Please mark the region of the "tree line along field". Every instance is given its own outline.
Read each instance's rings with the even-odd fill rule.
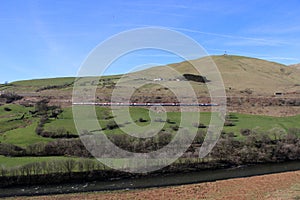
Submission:
[[[62,177],[73,177],[68,173],[79,173],[103,171],[107,171],[111,169],[96,161],[80,141],[79,134],[84,137],[89,135],[93,132],[85,131],[77,133],[73,119],[72,108],[63,108],[53,105],[49,105],[47,100],[40,100],[35,106],[27,107],[16,104],[3,104],[0,108],[0,177],[24,177],[42,174],[57,173],[67,175]],[[197,133],[193,142],[184,155],[173,164],[172,168],[178,170],[194,168],[199,169],[211,167],[232,166],[250,163],[274,162],[292,160],[298,160],[300,153],[300,123],[299,125],[300,115],[289,117],[277,117],[261,116],[233,113],[229,113],[226,118],[223,131],[217,144],[211,153],[204,159],[197,158],[197,149],[204,140],[212,113],[202,112],[200,116],[200,123],[193,119],[189,119],[188,131],[193,131]],[[153,125],[164,125],[157,135],[151,138],[141,139],[129,136],[121,130],[120,126],[126,127],[131,124],[125,119],[123,124],[116,124],[114,115],[108,107],[95,107],[97,117],[102,129],[100,131],[106,134],[110,140],[120,147],[126,150],[139,153],[145,153],[162,148],[169,143],[178,130],[181,130],[180,119],[184,113],[176,112],[166,112],[166,119],[161,119],[157,113],[146,108],[136,107],[130,107],[130,114],[134,123],[140,126],[150,125],[150,111],[154,120]],[[122,159],[114,160],[115,166],[122,166]],[[154,164],[160,161],[153,160]]]

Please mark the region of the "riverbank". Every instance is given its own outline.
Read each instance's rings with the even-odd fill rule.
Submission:
[[[295,171],[293,172],[288,172],[266,175],[256,176],[245,178],[239,178],[196,184],[147,189],[115,191],[111,192],[102,192],[84,193],[70,194],[46,196],[24,197],[12,198],[19,200],[23,199],[32,200],[40,199],[47,200],[62,200],[68,199],[72,200],[83,199],[150,199],[154,200],[157,199],[232,199],[230,200],[239,199],[300,199],[300,171]]]
[[[300,171],[300,161],[293,161],[295,162],[275,163],[264,164],[249,166],[242,166],[233,168],[221,169],[216,169],[214,170],[210,169],[198,171],[182,173],[162,174],[150,175],[142,177],[108,180],[77,183],[59,184],[24,186],[20,186],[5,188],[0,192],[0,197],[32,196],[52,195],[57,194],[79,193],[83,192],[106,191],[142,189],[164,187],[176,186],[188,184],[194,184],[212,182],[219,180],[227,180],[235,178],[251,177],[254,176],[278,173],[292,171]]]

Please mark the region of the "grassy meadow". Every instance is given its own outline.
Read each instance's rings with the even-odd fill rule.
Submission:
[[[231,126],[224,126],[223,130],[227,133],[232,132],[238,137],[243,137],[240,133],[240,129],[251,129],[256,131],[267,132],[276,129],[279,131],[287,131],[291,128],[300,128],[300,115],[295,116],[283,117],[278,117],[255,115],[244,114],[236,113],[230,113],[231,119],[228,119],[234,124]],[[71,108],[67,108],[59,115],[58,119],[50,119],[45,125],[45,129],[50,131],[63,127],[68,131],[72,133],[77,133],[74,123]],[[134,107],[129,109],[133,121],[137,123],[137,125],[142,126],[148,125],[150,120],[149,112],[154,112],[148,110],[144,108]],[[179,127],[180,123],[181,112],[167,112],[167,118],[169,122],[153,122],[156,123],[165,123],[163,129],[166,131],[174,132],[173,127],[177,125]],[[98,117],[99,123],[101,127],[105,127],[114,117],[109,109],[105,107],[96,107],[96,113]],[[208,126],[211,118],[211,113],[207,112],[200,112],[200,122],[206,126]],[[119,128],[111,130],[104,130],[104,133],[108,134],[113,133],[123,133]],[[191,119],[189,128],[195,128],[192,124],[197,122]],[[143,118],[146,122],[140,122],[139,119]],[[123,126],[126,126],[125,119]]]

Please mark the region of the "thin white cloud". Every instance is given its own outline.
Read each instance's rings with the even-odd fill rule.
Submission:
[[[277,56],[273,57],[272,56],[270,57],[261,57],[262,59],[271,60],[282,60],[295,61],[299,61],[299,59],[298,58],[288,57],[275,57]]]
[[[249,37],[234,35],[216,33],[201,31],[192,29],[177,27],[172,27],[168,26],[166,27],[162,26],[162,28],[167,28],[179,31],[199,34],[212,36],[220,38],[223,38],[234,39],[234,41],[230,41],[226,43],[229,45],[236,46],[263,46],[261,45],[268,46],[274,46],[285,45],[289,44],[288,42],[280,40],[271,39],[259,38]],[[130,27],[134,28],[143,27],[153,27],[153,25],[139,24],[114,24],[111,26],[122,27]]]
[[[201,31],[190,29],[185,28],[169,27],[169,28],[177,30],[189,32],[196,33],[213,36],[217,37],[233,39],[238,40],[235,42],[229,43],[232,45],[269,45],[273,46],[275,45],[279,45],[288,44],[284,41],[276,40],[261,38],[246,37],[242,36],[233,35],[214,33]]]
[[[277,27],[271,26],[263,26],[251,28],[246,30],[245,32],[249,33],[262,34],[273,34],[271,35],[278,34],[284,34],[295,33],[299,33],[300,31],[300,26],[298,25],[291,26],[291,25],[289,26],[280,26],[282,27],[275,26]]]
[[[160,10],[173,9],[180,9],[185,11],[189,11],[189,13],[206,12],[222,14],[227,14],[240,13],[246,10],[247,6],[243,4],[236,4],[233,6],[229,3],[216,2],[210,1],[200,1],[191,3],[189,2],[183,2],[186,4],[180,4],[172,2],[169,2],[163,1],[159,3],[139,2],[131,2],[125,1],[120,4],[122,7],[125,6],[137,8],[144,8],[143,11],[144,12],[146,11],[145,8],[152,9]]]
[[[284,44],[286,44],[279,41],[269,40],[271,41],[265,40],[251,40],[239,39],[235,39],[237,40],[228,41],[224,43],[224,45],[231,46],[280,46]]]

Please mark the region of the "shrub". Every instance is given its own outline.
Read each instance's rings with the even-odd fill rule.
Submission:
[[[107,128],[107,129],[111,130],[115,129],[119,127],[117,123],[113,120],[112,120],[108,122],[106,126]]]
[[[236,136],[233,132],[229,132],[228,134],[227,132],[228,137],[236,137]]]
[[[44,99],[36,103],[35,108],[35,109],[39,115],[46,115],[48,110],[49,110],[49,109],[48,105],[47,105],[49,101],[46,99]]]
[[[246,90],[239,91],[242,93],[249,94],[249,95],[253,93],[253,91],[249,88],[244,89]]]
[[[22,148],[18,146],[10,144],[2,143],[0,143],[0,155],[9,156],[21,156],[25,154],[25,149]]]
[[[194,139],[194,143],[199,144],[203,143],[204,140],[206,135],[206,132],[202,130],[198,130],[196,135]]]
[[[158,134],[158,139],[160,146],[163,146],[168,144],[172,139],[173,135],[171,133],[167,132],[162,132]]]
[[[228,120],[226,120],[224,124],[224,126],[235,126],[235,125],[232,121]]]
[[[179,126],[178,125],[175,125],[171,126],[171,129],[175,131],[178,131],[179,130]]]
[[[39,126],[35,129],[35,131],[37,135],[41,135],[43,131],[43,128]]]
[[[207,128],[207,126],[202,123],[193,123],[193,126],[197,128]]]
[[[241,129],[240,131],[241,135],[245,136],[249,136],[250,135],[252,131],[249,129]]]
[[[141,122],[147,122],[148,120],[141,118],[140,117],[138,121]]]
[[[11,109],[7,107],[4,107],[4,111],[9,111],[7,112],[11,111]]]
[[[2,94],[1,93],[0,98],[4,98],[6,99],[6,103],[11,103],[18,100],[22,99],[23,97],[19,95],[12,92],[6,92]]]
[[[170,124],[176,124],[176,122],[174,122],[169,119],[167,119],[166,122]]]

